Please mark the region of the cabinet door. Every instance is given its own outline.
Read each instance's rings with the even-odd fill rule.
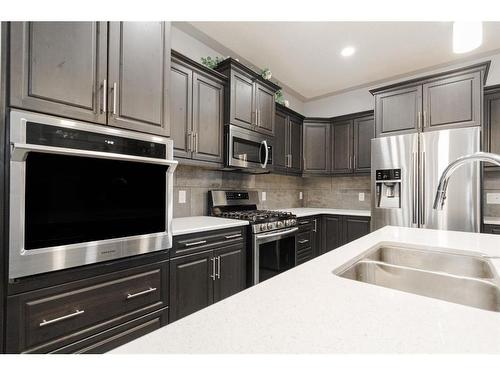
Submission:
[[[107,55],[107,22],[12,22],[11,27],[10,80],[10,105],[17,107],[87,121],[106,123],[106,116],[103,111],[103,84],[106,77]]]
[[[297,173],[300,173],[302,169],[302,121],[294,117],[289,117],[289,147],[288,154],[290,154],[290,164],[289,171]]]
[[[342,217],[340,216],[328,215],[323,216],[322,230],[323,240],[322,249],[322,253],[325,253],[335,249],[343,244],[342,227]]]
[[[354,130],[354,173],[368,173],[371,169],[371,141],[375,136],[375,131],[374,116],[369,116],[367,117],[358,118],[353,120]]]
[[[481,125],[481,72],[475,72],[473,73],[463,74],[439,80],[429,83],[423,85],[423,125],[424,131],[428,130],[441,129],[456,127],[477,126]]]
[[[254,84],[252,78],[241,72],[236,70],[232,70],[230,77],[230,123],[239,126],[246,128],[253,129],[255,122],[255,107],[254,103],[255,97]]]
[[[171,63],[170,83],[171,90],[170,101],[171,110],[170,114],[171,138],[173,141],[175,157],[191,158],[191,148],[190,144],[192,135],[192,80],[193,74],[192,70],[183,65],[173,62]]]
[[[332,124],[332,143],[333,147],[332,154],[332,172],[340,174],[352,173],[353,169],[352,158],[353,160],[353,149],[352,120],[349,120]]]
[[[246,275],[246,255],[244,243],[224,247],[214,251],[217,262],[217,277],[214,283],[214,302],[217,302],[245,289]]]
[[[215,272],[213,251],[211,250],[171,260],[170,267],[170,297],[169,301],[170,315],[170,321],[172,322],[199,310],[213,303],[213,279]]]
[[[119,127],[145,132],[169,136],[169,122],[170,118],[168,102],[170,69],[170,22],[111,22],[109,33],[109,76],[108,85],[110,89],[108,124]]]
[[[275,116],[275,133],[273,153],[273,167],[275,171],[286,171],[288,158],[287,155],[288,129],[288,116],[284,113],[280,111],[276,111]]]
[[[323,222],[322,224],[321,216],[316,216],[312,219],[313,223],[313,237],[314,241],[313,246],[313,253],[315,257],[323,253],[322,248],[323,250],[322,232],[322,228]]]
[[[376,131],[377,136],[401,134],[415,132],[419,130],[421,122],[422,112],[422,85],[415,86],[382,93],[376,95],[375,100]]]
[[[484,101],[485,105],[484,114],[485,118],[484,127],[484,151],[500,154],[500,88],[493,93],[485,95]],[[485,167],[488,169],[500,169],[500,168],[492,164],[484,163]]]
[[[351,217],[347,216],[349,217],[345,217],[345,221],[343,226],[344,232],[344,239],[343,244],[350,242],[367,234],[370,233],[370,217]]]
[[[210,78],[202,74],[195,72],[193,76],[193,118],[194,146],[193,159],[218,163],[223,163],[223,113],[224,87],[223,83]]]
[[[303,126],[303,145],[304,161],[303,168],[305,173],[322,174],[328,174],[330,170],[330,123],[307,123],[305,122]]]
[[[257,83],[255,86],[256,103],[257,119],[257,126],[256,130],[262,133],[270,135],[274,135],[275,104],[275,95],[274,91],[268,88]]]

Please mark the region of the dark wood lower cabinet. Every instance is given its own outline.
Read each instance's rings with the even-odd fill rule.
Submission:
[[[296,237],[296,246],[297,250],[296,263],[298,265],[303,263],[317,256],[321,253],[321,216],[313,216],[300,218],[298,221],[299,225],[299,232]]]
[[[323,215],[323,228],[322,228],[323,244],[322,253],[326,253],[367,234],[370,233],[370,217],[355,216],[325,215]]]
[[[175,321],[243,290],[246,286],[246,249],[245,230],[240,228],[182,236],[174,240],[174,254],[179,252],[189,244],[198,244],[204,240],[204,244],[194,246],[203,246],[202,251],[172,258],[170,266],[170,321]]]
[[[483,224],[483,233],[496,234],[500,234],[500,225]]]
[[[370,233],[370,218],[368,217],[348,216],[344,218],[343,226],[344,236],[343,235],[344,244],[350,242],[359,238],[369,233]]]
[[[118,335],[117,339],[123,340],[127,330],[132,329],[131,321],[168,308],[168,260],[157,263],[67,283],[9,296],[7,300],[7,313],[6,352],[11,353],[47,353],[69,348],[79,342],[98,342],[101,334],[108,331],[117,333],[106,336],[106,344],[102,344],[100,348],[109,348],[119,343],[113,343],[112,337]],[[165,324],[168,320],[168,315],[162,315],[161,319],[156,321]],[[124,324],[123,330],[114,329]],[[138,328],[134,331],[136,335],[142,330]],[[92,336],[97,338],[92,341]]]

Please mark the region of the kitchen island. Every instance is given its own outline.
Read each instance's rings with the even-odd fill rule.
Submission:
[[[111,352],[119,354],[138,353],[427,353],[456,353],[461,352],[500,353],[500,313],[480,309],[351,280],[334,275],[334,270],[369,250],[382,244],[436,248],[440,250],[474,252],[492,256],[500,256],[500,237],[493,235],[396,227],[385,227],[220,302],[118,348]],[[500,272],[500,259],[491,259],[497,276]]]

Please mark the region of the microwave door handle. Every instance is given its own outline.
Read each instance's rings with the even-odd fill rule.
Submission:
[[[13,161],[24,162],[30,152],[34,152],[51,154],[64,155],[83,157],[124,161],[137,162],[149,164],[155,164],[169,166],[169,170],[172,172],[177,167],[178,162],[174,160],[169,160],[144,157],[114,153],[64,148],[60,147],[46,146],[30,144],[12,143],[11,146],[11,160]]]
[[[262,168],[266,168],[267,166],[269,155],[269,151],[266,139],[261,142],[261,149],[263,145],[265,149],[265,158],[263,163],[261,164]]]

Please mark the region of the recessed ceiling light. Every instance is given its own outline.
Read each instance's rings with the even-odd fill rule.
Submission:
[[[355,52],[356,51],[354,47],[351,46],[347,46],[341,50],[341,55],[345,57],[347,57],[353,55]]]
[[[482,43],[482,22],[453,22],[453,53],[465,53],[475,49],[479,47]]]

